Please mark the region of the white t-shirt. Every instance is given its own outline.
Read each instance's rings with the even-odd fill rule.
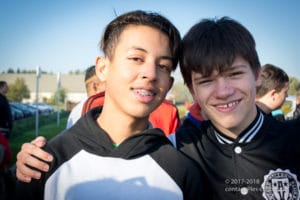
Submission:
[[[67,122],[66,129],[67,129],[74,125],[81,116],[83,107],[84,104],[87,99],[87,97],[82,100],[74,107],[69,115]]]

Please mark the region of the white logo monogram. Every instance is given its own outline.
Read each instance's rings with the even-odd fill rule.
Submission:
[[[272,170],[270,170],[269,174],[265,175],[264,177],[264,181],[262,185],[263,193],[263,197],[268,200],[299,200],[300,198],[300,188],[299,183],[297,180],[297,176],[289,171],[290,170],[285,170],[277,169],[276,171]]]

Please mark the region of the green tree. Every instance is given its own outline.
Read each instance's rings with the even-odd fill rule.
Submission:
[[[289,80],[289,87],[288,94],[293,95],[300,94],[300,83],[298,79],[294,77],[290,77]]]
[[[9,85],[9,89],[7,95],[8,100],[11,101],[21,102],[23,99],[24,98],[29,98],[30,96],[30,92],[26,84],[25,85],[25,80],[22,78],[17,78],[14,83]]]
[[[7,71],[7,73],[14,73],[14,70],[11,68],[10,67]]]
[[[192,98],[191,94],[190,94],[188,89],[184,83],[180,82],[176,82],[173,86],[171,90],[172,94],[175,96],[176,104],[185,104],[183,103],[187,102],[191,103],[193,101]]]
[[[57,97],[59,91],[59,97],[60,97],[59,100],[59,102],[64,102],[67,95],[67,92],[65,88],[61,87],[58,92],[57,90],[49,99],[47,102],[48,103],[54,105],[56,104]]]

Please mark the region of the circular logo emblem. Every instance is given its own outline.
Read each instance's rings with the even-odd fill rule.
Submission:
[[[264,177],[264,181],[262,185],[263,193],[263,197],[268,200],[299,200],[300,194],[300,188],[299,184],[297,180],[297,176],[289,171],[290,170],[285,170],[277,169],[276,171],[272,170],[266,175]]]

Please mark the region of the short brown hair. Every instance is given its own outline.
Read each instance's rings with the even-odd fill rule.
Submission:
[[[261,74],[262,79],[262,83],[261,85],[257,87],[257,92],[256,96],[259,98],[263,96],[270,91],[274,89],[275,89],[276,92],[280,92],[285,86],[289,81],[289,78],[285,71],[278,67],[274,65],[270,64],[266,64],[262,67]]]
[[[169,43],[170,49],[172,55],[173,67],[173,71],[175,70],[178,62],[179,49],[180,41],[180,34],[176,27],[167,19],[161,15],[156,13],[138,10],[136,11],[129,12],[119,16],[108,24],[104,32],[100,45],[105,55],[112,59],[114,55],[114,51],[117,44],[119,38],[123,30],[129,25],[143,25],[152,27],[157,29],[161,31],[167,35],[169,39]]]

